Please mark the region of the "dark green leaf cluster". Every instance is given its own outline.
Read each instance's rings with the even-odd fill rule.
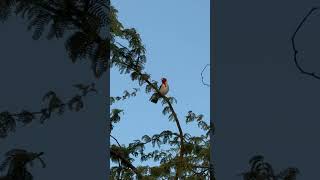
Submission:
[[[139,80],[140,84],[143,84],[143,80],[147,78],[147,74],[143,75],[141,74],[144,67],[145,62],[146,64],[145,48],[142,43],[139,33],[133,28],[124,28],[122,24],[118,21],[117,14],[117,10],[111,5],[110,18],[110,31],[111,35],[110,54],[110,65],[111,67],[115,66],[119,69],[120,73],[132,73],[131,76],[132,80]],[[128,45],[121,44],[120,41],[125,43]]]
[[[210,133],[213,129],[213,127],[209,127],[211,126],[207,124],[203,119],[204,116],[202,115],[197,115],[191,111],[189,111],[187,116],[186,117],[186,123],[188,123],[196,121],[199,128],[207,132],[206,135],[207,136],[209,136]]]
[[[113,109],[111,110],[110,119],[110,123],[111,129],[112,131],[114,127],[113,123],[114,124],[119,122],[121,118],[120,113],[123,113],[123,110],[119,109]]]
[[[130,168],[126,167],[118,166],[120,167],[112,167],[110,170],[111,177],[115,180],[134,180],[134,172],[132,172]]]

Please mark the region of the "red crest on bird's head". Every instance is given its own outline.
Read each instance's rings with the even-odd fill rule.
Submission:
[[[162,78],[161,80],[163,84],[167,82],[167,79],[166,78]]]

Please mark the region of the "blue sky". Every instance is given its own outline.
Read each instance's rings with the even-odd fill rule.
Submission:
[[[210,0],[196,1],[192,0],[168,1],[170,0],[154,1],[143,0],[137,1],[128,1],[120,0],[111,2],[119,10],[118,17],[125,27],[134,27],[140,34],[147,51],[147,55],[146,72],[150,74],[152,79],[159,82],[161,77],[167,77],[170,88],[168,95],[176,98],[178,102],[174,106],[182,125],[183,130],[194,135],[198,135],[203,132],[197,128],[196,124],[185,125],[185,116],[190,109],[197,114],[203,114],[206,121],[210,122],[210,88],[202,84],[200,74],[205,65],[210,63]],[[131,90],[136,87],[141,88],[137,96],[125,101],[114,104],[111,108],[117,108],[124,109],[121,122],[117,124],[111,134],[116,137],[121,144],[126,144],[130,143],[146,134],[151,135],[167,130],[178,131],[174,122],[170,122],[167,117],[162,114],[162,103],[154,104],[149,101],[150,94],[144,92],[145,86],[139,87],[137,82],[132,82],[128,74],[121,75],[116,69],[111,69],[111,96],[116,96],[121,95],[124,90]],[[206,83],[210,81],[209,75],[210,73],[208,67],[204,73]],[[142,163],[134,162],[135,166]],[[112,139],[110,143],[115,143]]]

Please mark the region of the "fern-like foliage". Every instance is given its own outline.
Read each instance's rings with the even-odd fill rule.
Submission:
[[[109,0],[3,0],[0,4],[0,20],[5,22],[12,13],[20,16],[28,21],[28,30],[33,31],[33,39],[37,40],[47,31],[46,39],[59,38],[63,38],[66,34],[68,36],[65,42],[65,46],[71,60],[74,62],[81,59],[87,59],[91,61],[91,68],[94,74],[98,78],[110,67],[117,66],[122,73],[129,73],[135,70],[142,71],[146,62],[145,49],[142,43],[139,33],[133,28],[124,28],[122,24],[118,21],[117,14],[117,10],[111,5]],[[125,42],[125,45],[118,42]]]
[[[5,22],[12,13],[28,21],[28,25],[27,29],[33,32],[32,38],[36,40],[42,37],[44,33],[47,33],[46,38],[49,39],[56,38],[58,39],[63,38],[67,35],[65,46],[68,53],[72,61],[75,62],[80,59],[86,59],[91,61],[91,68],[94,74],[98,78],[108,69],[108,61],[110,57],[110,36],[105,35],[103,34],[108,34],[108,28],[110,24],[109,12],[110,13],[109,1],[101,0],[5,0],[0,2],[0,21]]]

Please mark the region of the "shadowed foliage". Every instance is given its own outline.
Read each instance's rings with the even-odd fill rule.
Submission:
[[[38,159],[40,163],[41,163],[43,168],[47,165],[44,162],[41,158],[41,157],[44,153],[43,152],[37,153],[29,152],[25,150],[19,149],[14,149],[9,151],[5,154],[6,158],[5,159],[0,166],[0,172],[4,172],[7,168],[5,175],[0,177],[0,180],[33,180],[33,176],[32,175],[29,171],[27,167],[29,164],[29,166],[33,166],[33,162]]]
[[[249,162],[250,170],[241,174],[244,180],[296,180],[298,173],[299,175],[299,171],[297,168],[291,167],[287,168],[284,170],[276,174],[270,164],[264,161],[264,157],[260,155],[259,155],[252,157]]]
[[[109,10],[108,1],[102,0],[2,0],[0,3],[0,21],[5,22],[10,16],[15,15],[20,17],[28,22],[27,30],[33,31],[32,39],[37,40],[46,34],[46,38],[50,40],[54,38],[65,40],[65,48],[70,58],[74,63],[80,60],[89,60],[91,64],[91,69],[96,78],[100,78],[107,68],[110,54],[110,37],[108,34],[107,25],[110,25],[108,13]],[[90,86],[81,84],[73,85],[81,91],[67,101],[63,101],[56,92],[50,91],[44,96],[43,100],[45,104],[44,107],[37,111],[25,110],[21,110],[21,112],[10,112],[10,110],[0,110],[0,138],[5,138],[16,130],[19,125],[24,126],[38,119],[40,123],[44,123],[48,119],[54,114],[62,115],[68,109],[72,111],[79,111],[84,108],[83,98],[90,92],[96,92],[93,82]],[[15,151],[14,156],[10,156],[4,161],[11,164],[9,171],[10,176],[3,177],[4,179],[9,178],[18,180],[27,179],[32,179],[30,172],[23,166],[12,166],[20,162],[19,159],[28,157],[33,155],[19,151]],[[11,168],[16,167],[14,171]]]
[[[68,110],[77,112],[84,108],[84,103],[83,98],[88,95],[89,91],[90,92],[98,93],[93,84],[89,85],[77,84],[73,85],[80,91],[80,93],[71,98],[67,102],[63,102],[59,96],[54,92],[50,91],[44,95],[43,99],[44,107],[37,111],[32,112],[27,110],[23,110],[17,113],[6,111],[0,112],[0,138],[6,138],[10,132],[15,132],[17,124],[24,126],[31,123],[37,119],[40,123],[44,123],[48,119],[55,113],[58,115],[62,115],[68,108]]]
[[[91,68],[96,77],[100,77],[107,68],[107,61],[110,55],[109,52],[109,39],[107,35],[106,25],[110,23],[108,19],[108,13],[109,9],[105,0],[4,0],[0,2],[0,20],[4,22],[10,15],[14,14],[28,21],[28,25],[27,29],[33,31],[33,39],[37,40],[46,32],[47,39],[58,38],[56,39],[63,38],[66,34],[65,47],[72,62],[82,59],[87,59],[91,61]]]

